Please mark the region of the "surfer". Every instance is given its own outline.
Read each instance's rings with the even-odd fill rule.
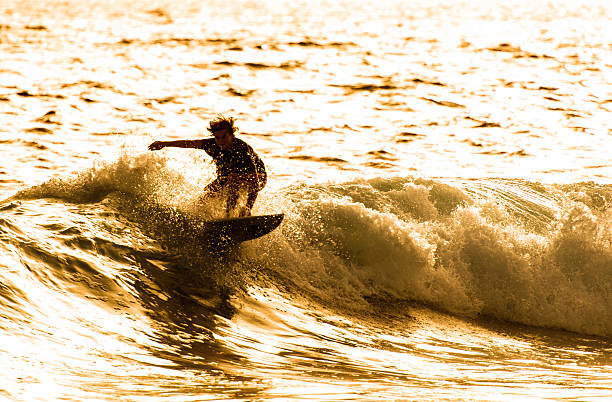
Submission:
[[[204,188],[205,193],[204,198],[212,196],[223,190],[227,192],[226,205],[226,215],[229,217],[236,207],[240,193],[245,190],[247,194],[246,206],[239,208],[238,216],[250,216],[252,208],[259,192],[266,185],[267,177],[263,161],[247,143],[236,137],[235,133],[238,129],[234,124],[235,118],[220,116],[210,122],[207,130],[211,132],[214,138],[192,140],[156,141],[150,144],[148,149],[153,151],[168,147],[192,148],[201,149],[211,156],[216,166],[217,177]]]

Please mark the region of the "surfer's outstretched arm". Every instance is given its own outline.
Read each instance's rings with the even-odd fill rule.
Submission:
[[[173,141],[156,141],[152,143],[148,146],[148,149],[153,151],[163,149],[161,148],[168,147],[193,148],[202,148],[202,140],[177,140]]]

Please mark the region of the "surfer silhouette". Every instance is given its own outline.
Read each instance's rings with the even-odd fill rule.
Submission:
[[[259,192],[265,186],[267,179],[264,163],[251,146],[234,135],[238,129],[234,124],[235,118],[220,116],[210,121],[208,130],[213,134],[213,138],[192,140],[156,141],[150,144],[148,149],[153,151],[168,147],[192,148],[201,149],[211,156],[216,166],[217,177],[204,188],[204,199],[214,195],[223,190],[227,192],[226,201],[226,214],[228,218],[236,208],[240,193],[244,191],[247,195],[246,205],[238,209],[238,216],[250,216],[252,208]]]

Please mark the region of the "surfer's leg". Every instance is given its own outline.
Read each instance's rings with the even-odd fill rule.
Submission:
[[[251,210],[253,207],[259,192],[265,186],[267,179],[265,175],[258,175],[254,180],[250,181],[247,190],[248,191],[246,205],[246,212],[243,216],[251,216]]]
[[[214,180],[214,181],[210,183],[205,187],[200,195],[199,194],[198,201],[201,203],[205,203],[219,191],[218,186],[216,182],[216,180]]]
[[[229,186],[226,201],[226,213],[229,218],[231,211],[235,210],[239,196],[238,186]]]
[[[225,190],[226,188],[226,215],[230,218],[231,213],[235,210],[239,199],[240,193],[244,186],[242,182],[234,179],[231,179],[226,182]]]
[[[206,193],[215,193],[220,191],[225,183],[224,182],[224,181],[217,178],[208,184],[203,190]]]
[[[253,207],[254,204],[258,194],[258,191],[249,191],[247,197],[246,206],[247,212],[248,210],[248,215],[250,215],[250,212]]]
[[[204,188],[202,193],[199,198],[199,202],[203,204],[210,204],[211,200],[217,197],[222,196],[227,184],[227,180],[223,178],[217,178],[210,183]],[[229,210],[227,205],[227,201],[225,197],[217,200],[224,203],[223,207],[225,211],[227,216],[229,217]]]
[[[253,193],[249,192],[247,198],[246,204],[244,208],[240,211],[240,216],[250,216],[251,214],[251,210],[253,206],[257,196],[257,192]]]

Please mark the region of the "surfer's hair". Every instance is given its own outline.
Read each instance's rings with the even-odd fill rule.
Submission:
[[[209,131],[212,133],[219,131],[225,130],[226,129],[230,130],[233,134],[237,132],[239,128],[234,125],[235,121],[234,117],[226,117],[222,115],[218,115],[215,119],[211,120],[207,129]]]

